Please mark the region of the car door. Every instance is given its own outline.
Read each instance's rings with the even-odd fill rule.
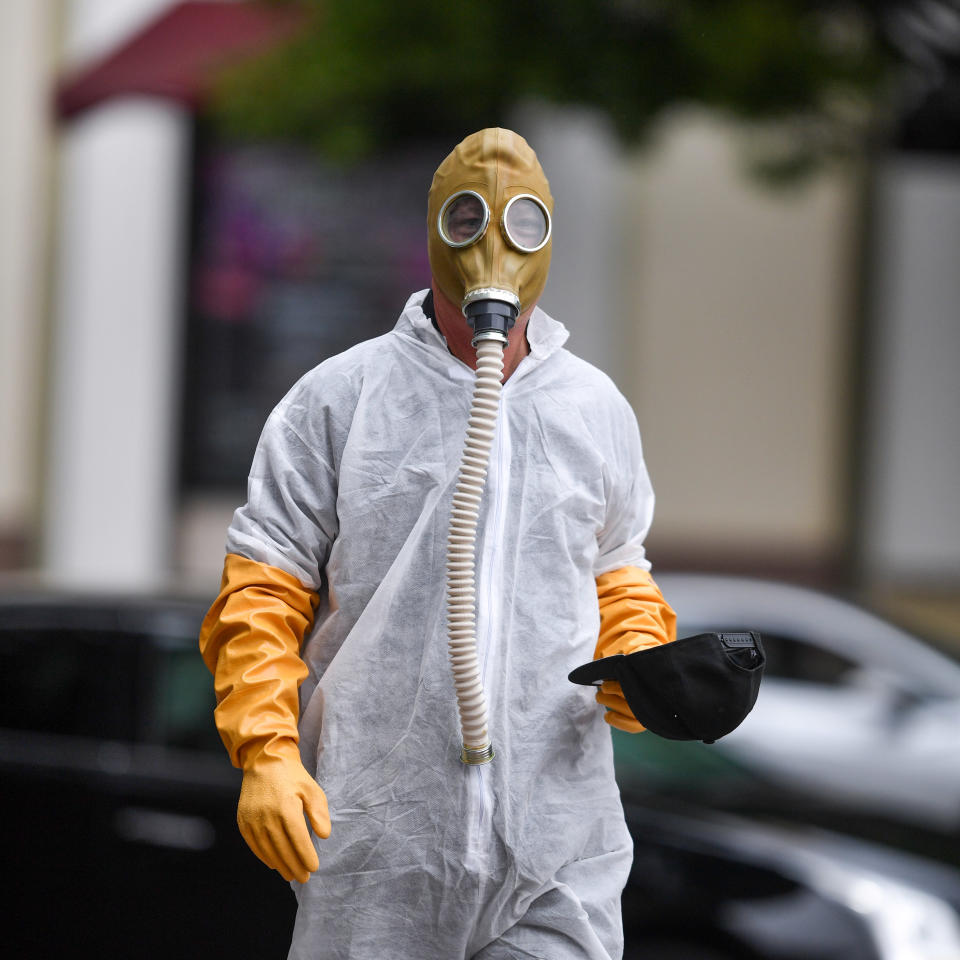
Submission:
[[[151,946],[157,956],[210,958],[211,954],[255,958],[284,958],[288,952],[296,904],[288,883],[257,860],[244,843],[236,826],[236,807],[241,779],[240,771],[232,769],[213,722],[213,682],[196,648],[196,629],[186,634],[167,629],[144,638],[137,742],[132,755],[130,779],[122,801],[114,811],[114,829],[120,844],[117,882],[132,901],[155,917]],[[137,942],[138,924],[126,923],[126,941]]]
[[[125,773],[124,755],[135,731],[135,650],[116,643],[99,630],[53,628],[41,625],[18,627],[7,624],[0,632],[0,827],[10,887],[4,904],[13,923],[5,927],[5,947],[16,956],[47,955],[52,947],[70,948],[108,925],[113,908],[110,883],[111,863],[118,850],[106,798],[120,790]]]
[[[286,883],[249,854],[235,826],[239,773],[231,768],[213,725],[213,683],[194,647],[199,615],[122,605],[71,610],[54,604],[19,616],[6,612],[0,628],[0,826],[13,892],[5,904],[14,922],[5,931],[5,949],[15,956],[54,956],[84,947],[112,956],[203,958],[227,954],[237,958],[285,957],[296,903]]]
[[[860,660],[787,632],[763,632],[767,663],[760,696],[751,718],[717,745],[768,779],[839,805],[896,819],[904,819],[950,831],[960,826],[959,754],[953,721],[959,720],[958,701],[935,697],[907,671],[896,672],[865,659]]]

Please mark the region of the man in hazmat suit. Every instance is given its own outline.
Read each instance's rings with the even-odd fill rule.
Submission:
[[[204,621],[199,645],[217,687],[216,721],[233,763],[244,771],[237,821],[254,854],[293,883],[299,902],[290,957],[330,960],[546,958],[552,960],[612,960],[623,953],[620,899],[633,855],[614,776],[609,725],[641,731],[615,682],[597,693],[567,681],[569,670],[588,659],[672,641],[675,619],[651,577],[643,546],[654,503],[633,411],[606,376],[564,349],[568,331],[536,306],[545,285],[551,250],[552,196],[536,155],[521,137],[504,129],[486,129],[465,138],[437,169],[427,200],[432,288],[410,297],[393,331],[328,359],[303,377],[273,411],[263,431],[249,476],[248,498],[229,528],[222,589]],[[488,705],[492,763],[465,763],[445,634],[445,549],[477,358],[466,316],[475,304],[511,307],[516,318],[503,355],[503,381],[476,527],[476,591],[467,590],[475,622],[478,673]]]

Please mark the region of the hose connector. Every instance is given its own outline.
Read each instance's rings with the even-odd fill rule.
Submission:
[[[496,340],[505,345],[508,343],[508,335],[519,314],[520,303],[517,297],[510,292],[492,288],[483,288],[470,292],[465,299],[462,309],[466,320],[475,331],[471,342],[475,348],[485,340]]]
[[[495,756],[492,744],[488,743],[481,747],[471,747],[465,744],[463,745],[461,753],[461,759],[463,763],[470,765],[482,765],[490,762]]]

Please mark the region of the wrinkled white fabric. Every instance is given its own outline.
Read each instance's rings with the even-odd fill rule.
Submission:
[[[444,589],[447,527],[472,390],[473,371],[451,355],[421,306],[426,290],[412,296],[393,331],[329,359],[302,378],[276,408],[265,426],[250,474],[248,503],[234,514],[227,550],[279,567],[321,593],[321,605],[303,653],[311,674],[301,689],[301,754],[330,800],[331,838],[316,841],[321,867],[305,886],[294,885],[300,900],[290,957],[351,960],[543,957],[552,960],[609,960],[623,953],[619,899],[633,856],[613,771],[610,731],[591,689],[568,683],[567,672],[592,658],[600,625],[594,576],[629,564],[649,569],[642,544],[652,518],[653,498],[632,410],[607,377],[563,348],[568,331],[538,308],[528,321],[529,354],[505,384],[478,538],[478,643],[496,758],[487,766],[467,767],[459,760],[460,732],[446,642]]]

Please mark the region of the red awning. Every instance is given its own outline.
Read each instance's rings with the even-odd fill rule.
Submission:
[[[149,95],[178,101],[190,107],[196,107],[203,97],[212,72],[226,63],[264,50],[291,34],[303,20],[300,12],[289,8],[269,7],[250,2],[180,2],[129,38],[116,50],[59,82],[56,92],[56,111],[59,119],[69,118],[112,97],[133,94]]]

